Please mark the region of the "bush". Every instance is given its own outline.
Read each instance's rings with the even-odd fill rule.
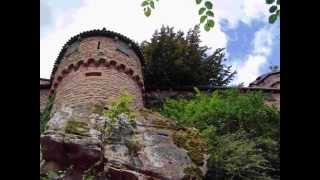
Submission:
[[[262,93],[258,92],[253,92],[242,94],[236,90],[215,91],[211,94],[203,94],[197,90],[196,96],[190,100],[180,99],[176,100],[170,99],[166,101],[161,111],[163,115],[175,119],[180,126],[193,127],[197,128],[208,143],[208,151],[210,156],[208,164],[209,170],[207,177],[210,179],[248,179],[279,179],[280,167],[279,153],[280,149],[279,125],[280,121],[280,113],[274,108],[265,105]]]

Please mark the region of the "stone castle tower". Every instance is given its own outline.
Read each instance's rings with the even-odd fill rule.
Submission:
[[[50,87],[49,95],[54,95],[53,106],[47,128],[40,138],[41,145],[41,168],[45,172],[53,170],[60,170],[67,171],[64,178],[77,180],[82,178],[89,169],[100,173],[95,173],[97,179],[121,179],[126,180],[137,179],[149,180],[172,179],[176,180],[186,178],[188,173],[195,171],[203,175],[205,171],[205,154],[203,149],[194,153],[176,145],[177,136],[183,134],[188,135],[184,130],[179,129],[173,121],[144,108],[144,85],[142,73],[144,58],[137,44],[128,38],[120,34],[103,29],[83,32],[71,38],[63,47],[56,61],[49,81],[45,80],[40,81],[43,97],[48,96],[45,88]],[[132,108],[136,113],[134,122],[124,115],[118,116],[116,121],[111,120],[95,110],[96,105],[104,105],[109,103],[111,99],[120,95],[122,90],[125,90],[133,96]],[[201,145],[195,144],[198,150]]]
[[[56,61],[52,73],[51,78],[52,86],[50,90],[50,94],[55,94],[55,99],[52,113],[58,111],[63,107],[74,107],[84,105],[98,104],[107,102],[111,98],[119,95],[122,90],[126,89],[130,94],[134,96],[135,108],[143,108],[143,100],[142,96],[144,89],[142,70],[144,59],[139,47],[131,40],[120,34],[103,29],[84,32],[73,37],[65,44]]]

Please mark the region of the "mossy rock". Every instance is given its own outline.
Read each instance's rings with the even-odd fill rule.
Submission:
[[[203,178],[202,171],[200,170],[201,169],[195,166],[190,166],[192,167],[188,167],[184,169],[185,176],[181,179],[184,180],[202,180]]]
[[[192,161],[194,163],[199,166],[202,166],[204,162],[205,158],[204,157],[205,153],[207,153],[207,145],[205,141],[195,129],[193,129],[187,128],[189,129],[176,131],[173,135],[173,140],[176,145],[187,150],[188,154]]]
[[[141,150],[142,146],[137,139],[133,138],[129,139],[131,140],[126,141],[126,145],[130,154],[134,156],[138,156],[138,152]]]
[[[97,114],[102,115],[105,107],[103,105],[99,104],[95,104],[93,105],[92,106],[92,113],[93,113]]]
[[[88,133],[90,128],[89,128],[87,123],[82,121],[70,120],[68,120],[66,125],[65,132],[69,134],[84,135]]]

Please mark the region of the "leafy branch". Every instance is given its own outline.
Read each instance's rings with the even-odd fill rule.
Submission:
[[[204,24],[204,28],[207,32],[211,30],[214,27],[215,23],[214,18],[213,20],[214,14],[212,10],[213,8],[213,3],[209,0],[195,0],[195,1],[197,5],[201,5],[201,7],[198,11],[198,13],[200,17],[200,24]],[[272,5],[269,7],[269,11],[271,14],[268,19],[269,23],[272,24],[278,19],[278,15],[280,18],[280,0],[265,0],[267,5]],[[155,1],[159,3],[159,0],[143,0],[142,4],[140,5],[143,7],[145,16],[148,17],[151,15],[153,9],[155,9]]]
[[[268,5],[272,5],[269,7],[269,11],[271,14],[269,17],[269,23],[273,24],[277,19],[279,15],[280,18],[280,0],[266,0],[266,2]]]

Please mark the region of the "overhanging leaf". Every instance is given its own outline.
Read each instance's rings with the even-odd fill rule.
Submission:
[[[202,1],[203,0],[196,0],[196,4],[200,4]]]
[[[270,7],[269,10],[270,13],[274,13],[277,9],[277,7],[278,6],[274,5]]]
[[[212,29],[214,27],[215,23],[212,19],[209,19],[207,22],[208,26],[210,26]]]
[[[213,17],[214,15],[215,14],[211,11],[207,11],[206,14],[208,16],[209,16]]]
[[[203,7],[199,9],[199,15],[203,14],[205,12],[206,8]]]
[[[275,14],[273,14],[269,16],[269,23],[273,24],[276,20],[277,19],[277,15]]]
[[[206,32],[210,31],[210,27],[211,28],[209,24],[207,22],[204,27],[205,31],[208,31]]]
[[[213,6],[211,2],[210,1],[206,1],[205,4],[205,5],[207,8],[208,9],[212,9]]]
[[[155,8],[154,3],[153,1],[150,1],[150,6],[154,9]]]
[[[151,9],[152,8],[148,7],[147,8],[144,12],[145,16],[149,17],[151,14]]]
[[[268,4],[272,4],[275,0],[266,0],[267,5]]]
[[[141,5],[142,6],[147,6],[149,4],[148,1],[143,1]]]
[[[202,17],[201,15],[200,22],[201,23],[202,23],[206,20],[207,16],[203,15]]]

